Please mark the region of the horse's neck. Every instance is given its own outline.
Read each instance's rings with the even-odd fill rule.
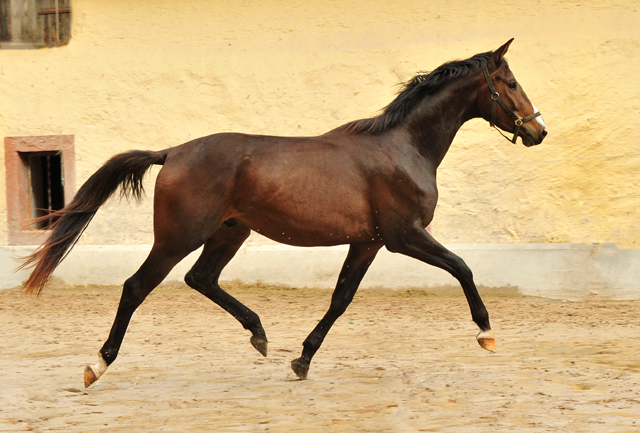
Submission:
[[[434,93],[425,97],[412,114],[404,126],[409,130],[413,145],[418,148],[419,152],[433,163],[435,167],[439,166],[446,154],[457,132],[464,123],[472,118],[479,116],[477,105],[477,84],[469,79],[459,79],[454,82],[448,83]]]

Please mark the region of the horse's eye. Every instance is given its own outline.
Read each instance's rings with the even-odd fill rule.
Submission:
[[[509,89],[514,90],[518,89],[517,88],[517,84],[516,82],[512,82],[508,84]]]

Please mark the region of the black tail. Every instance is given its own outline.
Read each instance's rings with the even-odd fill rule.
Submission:
[[[97,211],[120,186],[122,195],[128,198],[141,199],[144,191],[142,181],[145,174],[152,165],[163,165],[168,154],[168,150],[161,151],[131,151],[114,156],[86,181],[77,193],[71,203],[64,208],[51,214],[45,215],[42,219],[54,221],[51,226],[52,231],[48,239],[33,253],[25,258],[19,269],[31,266],[36,266],[22,287],[25,292],[29,294],[35,293],[39,296],[52,273],[73,247],[90,222]]]

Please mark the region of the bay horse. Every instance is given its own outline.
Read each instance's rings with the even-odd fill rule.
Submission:
[[[297,377],[305,380],[312,359],[335,321],[346,311],[364,275],[381,247],[446,270],[460,282],[474,321],[481,330],[476,338],[482,348],[495,352],[495,339],[486,309],[474,284],[472,273],[464,261],[441,245],[424,229],[432,220],[438,197],[435,174],[462,123],[481,116],[492,125],[521,138],[525,147],[540,144],[548,132],[543,120],[515,78],[504,57],[513,39],[494,51],[477,54],[468,59],[446,63],[431,72],[418,75],[406,83],[395,99],[376,117],[351,122],[317,137],[283,137],[222,133],[196,139],[161,151],[131,151],[114,156],[86,181],[68,206],[44,218],[54,218],[50,237],[32,254],[25,259],[22,266],[35,266],[22,288],[28,293],[40,294],[51,274],[75,244],[101,205],[120,188],[124,196],[140,199],[143,193],[142,178],[152,165],[164,165],[156,178],[154,204],[154,242],[150,253],[136,273],[125,281],[114,324],[95,364],[88,364],[83,375],[86,388],[99,379],[116,359],[133,312],[182,258],[203,245],[203,252],[185,277],[185,282],[234,316],[251,333],[250,342],[263,356],[267,356],[267,337],[257,314],[219,287],[218,278],[252,230],[280,243],[298,246],[318,246],[351,245],[327,312],[303,343],[302,355],[290,364]]]

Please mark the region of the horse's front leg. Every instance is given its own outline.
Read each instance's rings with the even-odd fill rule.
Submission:
[[[303,349],[301,357],[291,361],[291,368],[300,379],[306,379],[310,363],[330,329],[338,318],[343,314],[353,298],[363,277],[376,255],[382,244],[359,244],[350,246],[350,250],[341,270],[336,288],[333,294],[330,306],[327,312],[303,343]]]
[[[414,258],[447,271],[460,282],[471,311],[472,319],[480,327],[480,332],[476,338],[481,347],[492,352],[496,352],[495,338],[489,322],[489,316],[473,280],[472,272],[463,260],[440,244],[418,223],[402,229],[387,231],[384,236],[386,246],[389,251],[403,254]],[[402,227],[399,224],[393,227]]]

